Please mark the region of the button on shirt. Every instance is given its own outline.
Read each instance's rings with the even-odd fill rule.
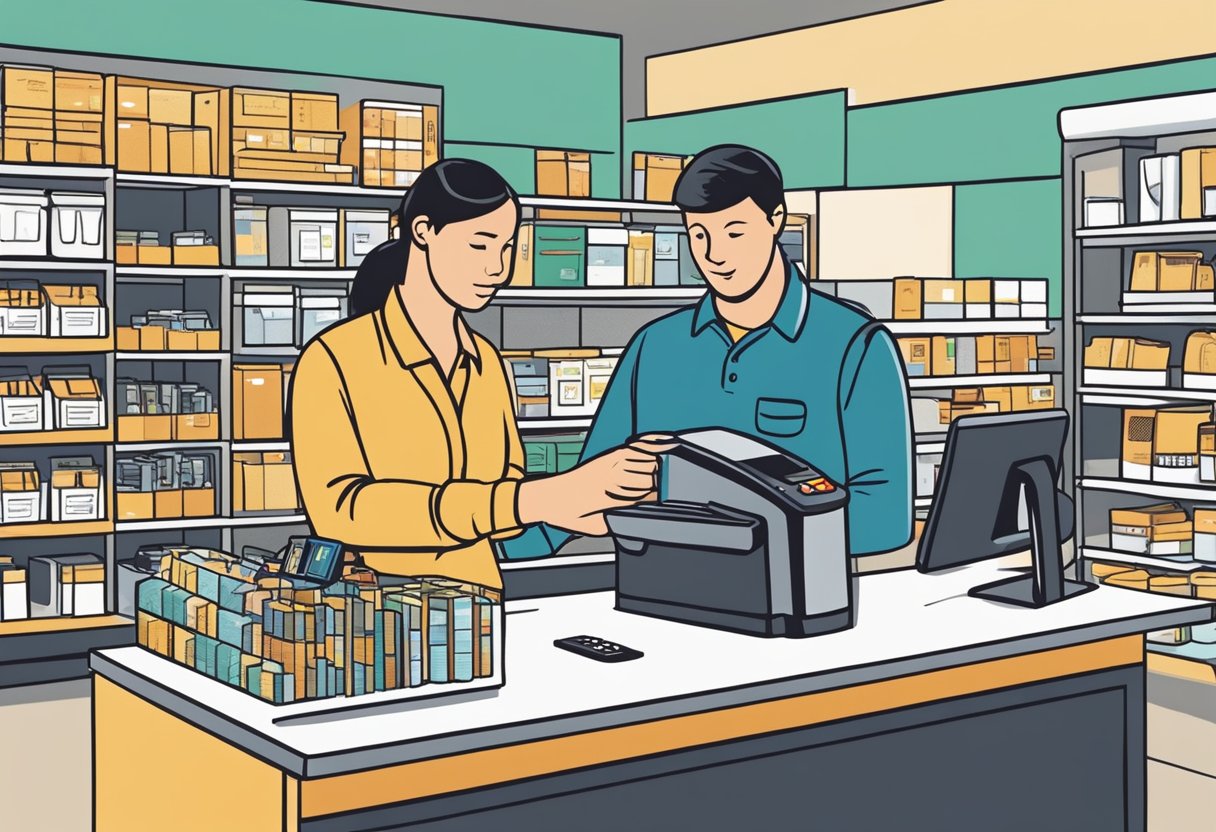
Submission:
[[[708,295],[695,306],[661,318],[640,331],[625,351],[602,402],[583,452],[584,460],[622,444],[639,433],[667,433],[711,427],[727,428],[757,437],[803,459],[849,490],[848,522],[851,554],[877,553],[899,548],[911,540],[912,516],[911,435],[908,391],[901,361],[890,334],[854,307],[811,289],[791,265],[782,299],[772,321],[733,340]],[[507,558],[550,555],[567,537],[566,533],[541,526],[501,545]]]

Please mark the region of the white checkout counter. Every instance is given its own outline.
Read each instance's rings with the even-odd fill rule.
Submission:
[[[411,702],[322,701],[275,707],[135,646],[106,650],[92,656],[97,830],[210,829],[531,829],[747,829],[800,817],[823,829],[1142,829],[1144,825],[1144,632],[1211,620],[1213,607],[1204,601],[1105,587],[1043,610],[1022,609],[968,597],[967,589],[1002,575],[991,562],[932,576],[902,571],[857,578],[857,624],[851,630],[805,639],[763,639],[617,612],[609,591],[507,602],[504,688]],[[583,633],[611,639],[645,652],[644,658],[620,664],[596,663],[553,647],[553,639]]]

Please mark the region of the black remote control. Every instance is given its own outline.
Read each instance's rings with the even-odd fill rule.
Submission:
[[[644,656],[642,652],[613,642],[586,635],[581,635],[554,640],[554,646],[569,651],[578,655],[591,658],[603,662],[621,662],[636,659]]]

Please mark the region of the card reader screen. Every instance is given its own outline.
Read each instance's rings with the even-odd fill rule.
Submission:
[[[772,455],[747,461],[745,464],[764,475],[777,479],[789,481],[795,474],[799,479],[814,474],[806,466],[798,461],[782,455]]]
[[[304,565],[304,572],[307,577],[322,581],[328,581],[332,579],[332,574],[335,562],[340,556],[340,548],[338,543],[331,541],[322,541],[309,538]]]

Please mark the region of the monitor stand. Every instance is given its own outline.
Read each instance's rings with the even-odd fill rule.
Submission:
[[[997,581],[971,589],[969,596],[1031,608],[1040,608],[1095,589],[1096,585],[1064,578],[1055,485],[1056,479],[1054,466],[1048,458],[1038,458],[1019,464],[1012,473],[1015,481],[1024,486],[1029,518],[1032,574]]]

